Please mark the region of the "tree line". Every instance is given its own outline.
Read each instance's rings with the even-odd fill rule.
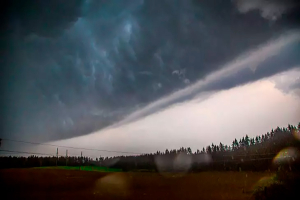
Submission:
[[[204,148],[193,151],[190,147],[182,147],[178,149],[167,149],[163,152],[159,151],[153,153],[131,156],[101,157],[94,159],[88,157],[76,156],[65,157],[47,156],[31,156],[27,157],[19,156],[0,156],[0,167],[3,168],[53,166],[88,166],[102,166],[122,169],[124,171],[184,171],[223,170],[248,170],[257,171],[278,169],[278,167],[287,168],[290,170],[300,169],[299,160],[296,156],[300,146],[300,121],[297,126],[289,125],[285,127],[273,129],[269,132],[252,138],[247,135],[239,139],[234,139],[230,145],[226,145],[221,142],[218,144],[212,144]],[[280,158],[275,156],[282,151],[286,153],[285,158]],[[281,162],[280,166],[277,161]],[[275,161],[277,165],[273,165]]]

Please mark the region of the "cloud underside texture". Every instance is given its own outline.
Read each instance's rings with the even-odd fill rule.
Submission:
[[[275,21],[261,15],[261,9],[266,9],[258,6],[243,6],[246,2],[216,1],[141,1],[137,0],[123,1],[83,1],[79,0],[62,2],[58,0],[46,1],[28,0],[30,1],[10,1],[2,4],[5,8],[1,14],[5,19],[1,29],[1,46],[6,54],[2,60],[4,71],[1,75],[2,94],[1,109],[4,117],[1,135],[18,138],[32,138],[42,141],[73,137],[89,133],[119,122],[136,111],[183,88],[189,87],[207,76],[223,68],[242,53],[255,49],[260,45],[279,36],[286,31],[299,27],[295,12],[296,6],[291,0],[292,9],[281,12]],[[184,95],[156,108],[138,117],[142,117],[162,109],[171,104],[187,100],[203,91],[209,91],[229,88],[265,77],[296,66],[299,62],[299,40],[295,39],[293,43],[289,43],[274,57],[261,61],[254,71],[248,67],[229,75],[225,75],[195,90],[189,95]],[[274,8],[283,7],[276,2]]]
[[[134,122],[128,123],[121,126],[108,128],[89,135],[53,142],[52,144],[85,148],[93,148],[119,152],[92,151],[82,150],[85,156],[97,157],[102,156],[131,155],[133,154],[124,152],[145,153],[175,149],[182,147],[190,147],[195,151],[213,143],[218,145],[220,141],[224,144],[231,145],[233,138],[238,139],[246,135],[253,137],[263,134],[278,126],[285,127],[289,124],[297,124],[299,120],[300,105],[299,96],[295,96],[290,93],[286,93],[278,89],[278,84],[292,85],[291,78],[300,77],[300,70],[294,69],[241,86],[236,87],[231,89],[217,92],[208,97],[200,95],[193,99],[173,106],[161,111],[140,119]],[[52,153],[56,151],[56,147],[39,146],[33,148],[31,144],[30,150],[34,152]],[[80,155],[80,149],[69,149],[69,153],[75,155]],[[59,148],[59,152],[64,153],[65,148]]]

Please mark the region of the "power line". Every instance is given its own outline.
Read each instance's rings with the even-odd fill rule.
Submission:
[[[41,145],[57,147],[64,148],[74,149],[83,150],[94,151],[105,152],[116,153],[133,154],[137,155],[148,154],[146,153],[128,152],[122,151],[103,150],[99,149],[87,148],[83,148],[70,146],[56,145],[47,143],[43,143],[27,141],[18,140],[8,139],[3,139],[2,137],[2,142],[3,140],[6,141],[22,143],[37,145]],[[251,154],[233,155],[222,155],[222,157],[240,157],[255,156],[259,156],[274,155],[278,155],[275,153],[266,153],[264,154]]]
[[[22,151],[9,150],[5,149],[4,149],[0,149],[0,156],[3,155],[12,154],[10,153],[19,154],[24,154],[39,155],[45,155],[52,156],[56,157],[56,154],[39,153],[32,152]],[[80,155],[76,154],[68,153],[69,158],[70,156],[75,157],[80,157]],[[65,156],[64,154],[58,154],[58,156],[62,157],[66,157]]]
[[[52,154],[42,153],[31,152],[21,151],[8,150],[4,149],[0,149],[1,152],[15,153],[22,154],[39,155],[44,155],[51,156],[55,157],[57,155]],[[254,161],[259,160],[271,160],[274,158],[258,158],[254,159],[246,159],[240,162]],[[227,163],[236,162],[236,160],[218,160],[211,162],[214,163],[222,163],[220,162]],[[61,156],[59,157],[63,157],[65,156]]]
[[[5,152],[16,153],[27,154],[42,155],[55,156],[53,154],[41,153],[30,152],[22,151],[16,151],[12,150],[0,149],[0,151]]]
[[[9,152],[2,152],[1,151],[0,156],[3,155],[12,154]],[[16,154],[24,154],[22,153],[13,153]]]
[[[84,150],[95,151],[104,152],[119,153],[130,154],[134,154],[138,155],[141,154],[145,154],[143,153],[131,152],[119,151],[105,150],[89,148],[83,148],[68,146],[56,145],[47,143],[43,143],[27,141],[18,140],[8,139],[4,139],[2,138],[3,141],[8,141],[22,143],[38,145],[41,145],[50,146],[64,148],[75,149]]]

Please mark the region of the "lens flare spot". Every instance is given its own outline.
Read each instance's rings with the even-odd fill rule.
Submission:
[[[192,163],[192,159],[191,156],[184,153],[180,153],[175,157],[174,164],[174,169],[175,171],[186,172],[190,169]]]
[[[107,165],[110,167],[116,164],[116,163],[121,159],[116,157],[110,160],[109,161],[108,163],[107,161]]]
[[[300,140],[300,130],[293,129],[292,132],[293,136],[298,140]]]
[[[95,187],[94,189],[96,194],[107,194],[111,196],[120,197],[124,197],[128,196],[130,192],[129,188],[130,184],[128,177],[126,176],[122,173],[113,173],[115,174],[110,174],[97,180],[95,183]]]
[[[275,164],[283,164],[288,163],[292,161],[295,161],[297,158],[299,154],[296,148],[291,147],[287,147],[289,148],[286,148],[282,150],[274,157],[273,162]]]
[[[183,174],[187,173],[191,167],[193,160],[192,156],[183,152],[181,152],[181,153],[173,155],[165,156],[159,155],[155,157],[155,162],[157,170],[163,175],[165,175],[167,174],[163,172],[174,172],[178,173]],[[205,156],[200,156],[197,160],[196,162],[201,163],[206,163],[210,161],[210,158]]]
[[[269,186],[275,182],[276,182],[276,175],[272,175],[274,176],[266,176],[261,178],[253,185],[252,189],[254,190],[260,188],[268,187]]]
[[[158,172],[162,173],[160,172],[164,172],[170,169],[171,168],[170,159],[171,158],[165,158],[164,156],[158,155],[159,156],[155,156],[154,160],[155,158],[155,161],[156,167],[158,171]]]
[[[195,155],[194,158],[194,162],[198,164],[208,164],[212,162],[212,159],[210,154],[208,154],[204,153],[204,154]]]

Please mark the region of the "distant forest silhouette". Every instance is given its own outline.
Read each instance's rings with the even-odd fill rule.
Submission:
[[[284,169],[289,170],[296,170],[300,169],[299,155],[300,143],[300,121],[297,126],[289,125],[286,127],[273,129],[265,134],[251,138],[247,135],[238,140],[234,139],[231,145],[225,145],[222,143],[209,145],[205,148],[199,149],[193,152],[191,148],[167,149],[163,152],[158,151],[154,153],[131,156],[100,157],[95,159],[89,157],[73,156],[68,157],[60,156],[31,156],[27,157],[21,156],[5,156],[1,155],[0,160],[0,168],[22,168],[48,166],[99,166],[122,169],[124,171],[149,171],[172,172],[192,172],[208,170],[247,170],[256,171]],[[278,155],[279,152],[283,152],[279,156]]]

